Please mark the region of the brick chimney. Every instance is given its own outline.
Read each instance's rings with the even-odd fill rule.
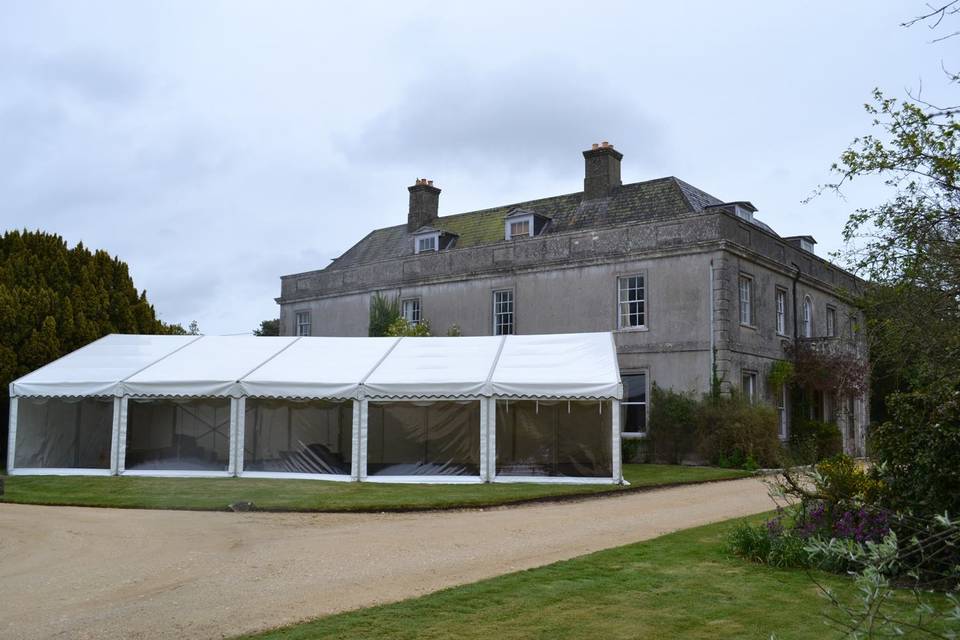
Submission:
[[[438,216],[438,205],[441,189],[433,186],[433,181],[422,178],[417,178],[413,186],[408,187],[409,194],[408,231],[413,232],[425,225],[432,223]]]
[[[623,155],[614,149],[613,145],[605,141],[598,144],[593,144],[591,149],[582,152],[585,159],[584,200],[591,200],[608,196],[614,188],[622,185],[620,167]]]

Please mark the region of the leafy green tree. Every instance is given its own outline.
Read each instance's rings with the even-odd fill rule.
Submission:
[[[266,320],[261,321],[260,327],[253,331],[253,335],[258,336],[280,336],[280,329],[279,318],[276,319]]]
[[[81,243],[70,249],[60,236],[39,231],[9,231],[0,236],[0,390],[0,411],[4,417],[8,415],[8,389],[11,381],[109,333],[186,333],[179,325],[167,325],[159,320],[145,293],[137,290],[130,277],[127,265],[103,251],[92,252]],[[0,442],[0,450],[5,448],[7,441],[5,434]],[[6,418],[0,418],[0,423],[6,424]]]
[[[955,106],[935,105],[909,93],[905,100],[892,99],[877,89],[866,109],[872,118],[876,133],[855,139],[833,167],[842,178],[830,187],[839,190],[852,179],[879,178],[892,190],[892,197],[879,205],[852,213],[843,231],[852,265],[875,284],[861,301],[867,316],[874,373],[874,392],[885,397],[886,420],[872,436],[873,452],[899,505],[931,513],[960,513],[960,352],[960,122],[956,121],[960,110],[960,74],[945,72],[947,93],[956,97]],[[930,7],[930,13],[904,24],[931,23],[938,27],[958,16],[957,2]],[[944,26],[951,32],[940,41],[956,35],[953,25]]]

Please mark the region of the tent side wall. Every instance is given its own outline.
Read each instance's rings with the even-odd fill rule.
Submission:
[[[356,400],[326,400],[296,401],[247,397],[238,399],[238,421],[235,440],[236,474],[245,477],[351,480],[354,455]]]
[[[110,475],[112,471],[114,410],[112,398],[94,397],[79,398],[43,397],[15,397],[11,400],[10,445],[7,468],[11,474],[56,475]]]
[[[621,483],[622,477],[619,450],[619,401],[607,399],[597,400],[542,398],[538,399],[496,398],[490,401],[488,433],[489,447],[494,453],[487,476],[495,482],[522,482],[580,484],[600,484]]]
[[[378,397],[365,399],[366,413],[360,439],[366,446],[361,456],[362,464],[361,474],[363,479],[370,482],[411,483],[478,483],[483,481],[484,443],[486,436],[486,412],[483,405],[486,398],[475,396],[465,398],[431,397],[395,399]]]
[[[148,365],[111,383],[116,388],[107,394],[89,387],[89,398],[38,398],[10,394],[9,473],[220,477],[233,476],[420,483],[513,482],[596,483],[621,482],[619,400],[610,386],[620,386],[612,337],[607,340],[609,354],[595,335],[565,336],[505,336],[489,345],[477,338],[464,339],[472,358],[465,369],[445,363],[457,362],[458,338],[397,339],[368,350],[372,368],[349,384],[335,378],[312,383],[306,363],[285,379],[296,385],[297,398],[266,397],[244,387],[244,378],[271,361],[279,371],[323,347],[323,343],[245,346],[246,366],[262,356],[267,358],[232,381],[224,377],[195,388],[188,376],[170,382],[179,390],[195,390],[197,395],[170,397],[163,374],[153,383]],[[407,362],[418,364],[423,378],[409,390],[388,387],[407,384],[402,375]],[[188,363],[195,339],[168,352],[153,363],[179,358]],[[254,384],[273,384],[278,395],[291,392],[280,379],[262,375]],[[138,393],[126,382],[136,374],[143,385],[160,385],[155,392]],[[232,342],[211,340],[202,356],[233,347]],[[364,381],[381,367],[392,372],[368,388]],[[596,360],[586,376],[574,359]],[[512,358],[500,376],[501,353]],[[437,367],[460,375],[438,378]],[[312,398],[310,394],[338,394],[339,398]],[[569,354],[561,346],[566,339],[576,348]]]

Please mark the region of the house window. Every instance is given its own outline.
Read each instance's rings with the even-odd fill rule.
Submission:
[[[513,290],[499,290],[493,292],[493,329],[494,335],[508,335],[514,333],[514,294]]]
[[[809,338],[813,337],[813,311],[812,302],[809,296],[805,296],[803,304],[803,337]]]
[[[419,298],[410,298],[402,300],[402,316],[409,324],[414,325],[421,323],[421,299]]]
[[[747,208],[738,204],[734,205],[734,209],[736,216],[747,221],[753,222],[753,213]]]
[[[740,323],[746,325],[753,326],[754,322],[753,311],[753,279],[749,276],[741,274],[739,278],[739,293]]]
[[[530,234],[530,219],[523,219],[525,220],[514,221],[510,223],[510,238],[529,236]]]
[[[742,371],[741,387],[741,391],[746,399],[752,404],[757,404],[757,373],[753,371]]]
[[[645,327],[645,282],[644,275],[639,274],[618,278],[618,286],[619,314],[618,327],[622,329],[627,328],[638,328]]]
[[[295,318],[296,332],[297,336],[311,336],[311,315],[310,311],[296,312]]]
[[[786,298],[787,292],[783,289],[776,289],[776,330],[778,335],[786,335],[786,318],[785,314],[786,306]]]
[[[510,240],[517,237],[532,237],[537,231],[534,223],[535,215],[528,212],[515,211],[505,219],[504,223],[505,227],[505,239]]]
[[[647,373],[637,373],[639,374],[622,375],[623,391],[623,399],[621,403],[621,421],[622,433],[629,436],[642,437],[646,435],[647,429]]]
[[[829,337],[836,337],[836,309],[829,306],[826,309],[826,335]]]
[[[781,386],[777,402],[778,424],[778,435],[781,440],[785,440],[787,437],[787,394],[788,392],[786,383]]]
[[[437,242],[438,238],[437,235],[430,235],[426,236],[421,236],[417,238],[416,247],[416,253],[435,251],[437,250]]]

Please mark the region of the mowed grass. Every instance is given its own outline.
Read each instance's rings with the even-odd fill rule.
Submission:
[[[807,572],[752,564],[729,555],[724,548],[724,539],[735,520],[664,536],[660,538],[443,591],[407,601],[337,615],[260,634],[244,636],[243,640],[430,639],[452,638],[486,640],[534,639],[553,640],[664,638],[707,639],[777,638],[781,640],[843,637],[826,625],[822,614],[831,610]],[[853,593],[853,582],[843,577],[817,573],[816,580],[842,594]],[[903,608],[909,611],[910,603],[905,594]]]
[[[719,468],[664,465],[624,465],[624,474],[630,486],[608,485],[491,484],[459,485],[419,485],[238,478],[171,478],[48,476],[10,476],[5,478],[6,490],[0,500],[7,502],[53,505],[199,510],[221,510],[236,501],[250,501],[260,510],[319,511],[378,511],[492,506],[541,499],[591,495],[679,484],[730,479],[748,476],[747,472]]]

